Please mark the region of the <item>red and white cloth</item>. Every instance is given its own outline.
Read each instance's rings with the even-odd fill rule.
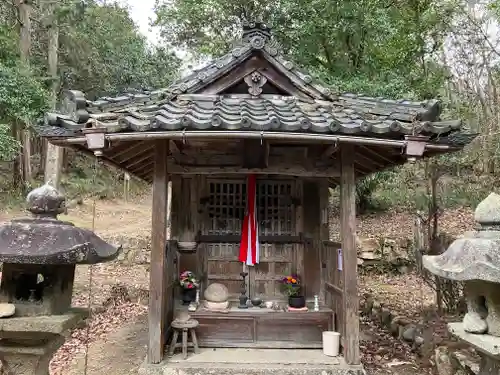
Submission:
[[[240,245],[239,260],[249,266],[253,266],[259,263],[259,256],[260,250],[258,228],[256,200],[256,176],[252,174],[248,176],[247,191],[247,210],[243,222],[241,242]]]

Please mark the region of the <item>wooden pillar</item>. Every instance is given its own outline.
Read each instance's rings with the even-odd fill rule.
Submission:
[[[329,213],[329,182],[327,179],[323,179],[319,182],[320,216],[320,260],[319,264],[320,270],[320,299],[324,302],[327,307],[332,307],[331,293],[326,293],[325,282],[331,282],[331,280],[327,277],[328,273],[326,269],[328,260],[330,255],[325,252],[334,250],[325,245],[324,242],[330,240]],[[336,271],[335,269],[330,271]],[[339,328],[335,327],[333,328],[337,329]]]
[[[356,233],[355,190],[354,145],[342,145],[341,150],[341,179],[340,186],[341,232],[343,263],[343,270],[342,272],[344,281],[343,302],[345,332],[344,343],[344,353],[345,359],[348,364],[355,365],[360,364],[359,339],[359,326],[357,284],[357,253],[355,237]]]
[[[149,339],[147,357],[147,361],[152,364],[161,362],[163,358],[163,354],[165,335],[166,307],[165,302],[166,298],[165,293],[167,278],[165,270],[166,248],[166,239],[168,188],[168,181],[167,160],[169,152],[169,140],[156,140],[154,146],[155,153],[154,160],[153,192],[152,203],[152,218],[151,251],[149,306],[148,319],[149,317]]]
[[[303,258],[304,268],[303,282],[305,289],[305,295],[308,300],[313,299],[314,294],[322,297],[321,274],[321,264],[320,260],[321,242],[321,235],[320,231],[321,227],[320,198],[320,189],[318,180],[305,180],[303,183],[303,190],[308,193],[303,195],[303,230],[305,236],[311,238],[311,243],[304,244],[304,254]]]

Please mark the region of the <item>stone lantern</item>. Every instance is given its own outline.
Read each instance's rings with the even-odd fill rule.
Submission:
[[[423,256],[423,266],[434,274],[444,278],[464,282],[467,307],[467,312],[461,323],[449,323],[448,328],[451,333],[475,348],[478,352],[482,359],[479,375],[500,375],[500,195],[492,193],[476,207],[475,220],[479,225],[478,231],[468,232],[462,237],[453,242],[443,254],[436,256]]]
[[[45,185],[30,192],[27,197],[28,210],[33,214],[31,218],[14,220],[0,227],[0,261],[3,265],[0,289],[0,353],[3,369],[7,374],[26,375],[49,375],[48,365],[53,354],[64,342],[64,332],[74,327],[82,317],[82,312],[71,308],[71,303],[76,264],[93,264],[113,260],[118,254],[120,249],[108,244],[89,230],[77,228],[71,223],[58,220],[56,216],[65,210],[65,197],[50,185]]]

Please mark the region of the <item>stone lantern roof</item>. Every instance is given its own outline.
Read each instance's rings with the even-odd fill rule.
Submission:
[[[72,223],[58,220],[57,215],[65,211],[65,197],[53,187],[46,184],[30,192],[27,197],[27,208],[32,214],[32,218],[17,219],[0,226],[0,262],[11,263],[36,264],[93,264],[113,260],[118,255],[121,248],[109,244],[89,230],[75,227]]]
[[[500,283],[500,195],[492,193],[478,205],[475,212],[475,219],[479,226],[478,230],[465,233],[463,237],[454,241],[444,253],[438,256],[423,256],[423,263],[424,267],[434,274],[443,278],[460,281],[470,281],[474,280]]]

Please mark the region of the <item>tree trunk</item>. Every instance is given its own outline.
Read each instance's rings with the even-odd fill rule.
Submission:
[[[32,178],[31,167],[31,135],[29,129],[29,124],[21,123],[19,122],[14,125],[16,128],[13,133],[22,146],[20,152],[14,165],[14,171],[13,178],[14,186],[19,187]],[[22,62],[28,66],[29,63],[31,44],[31,18],[30,18],[32,7],[24,0],[16,0],[16,4],[18,13],[20,42],[19,40],[20,55]]]
[[[21,167],[20,162],[20,157],[16,156],[13,161],[12,180],[13,188],[15,189],[19,189],[22,185],[22,176],[20,172]],[[19,125],[15,120],[11,125],[11,134],[13,138],[17,140],[18,138],[18,133]]]
[[[54,16],[56,9],[56,2],[49,0],[46,4],[46,17],[51,17],[51,22],[48,23],[48,68],[51,79],[51,107],[54,111],[56,108],[59,89],[58,62],[59,32],[57,21]],[[45,183],[49,183],[57,189],[60,189],[60,184],[62,169],[64,154],[64,149],[44,141],[45,149],[45,154],[44,177]]]

